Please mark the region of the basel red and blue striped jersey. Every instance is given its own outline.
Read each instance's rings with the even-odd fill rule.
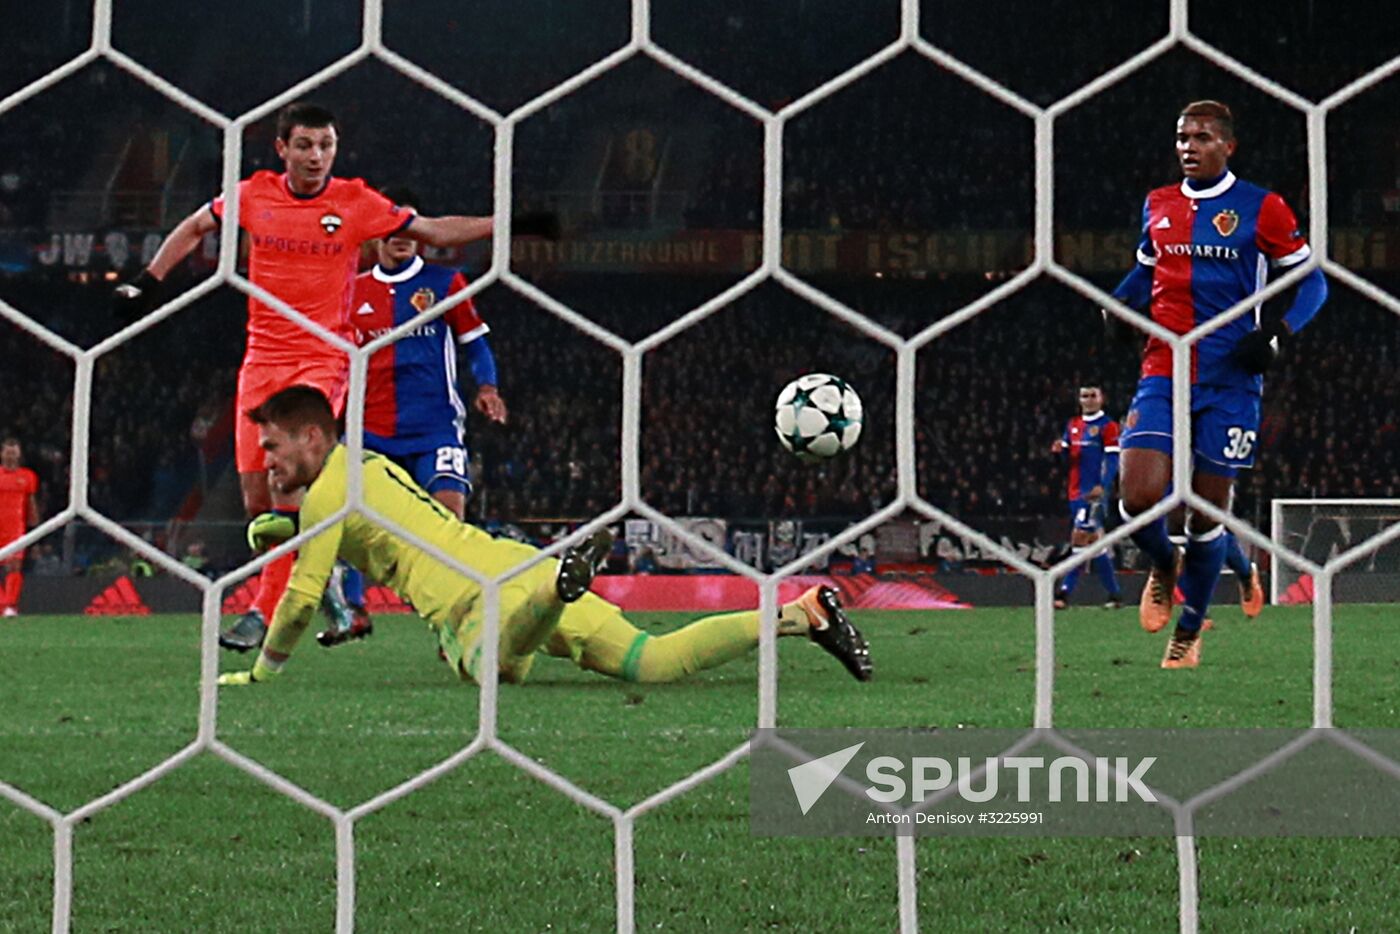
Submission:
[[[1101,411],[1092,416],[1077,415],[1070,419],[1062,436],[1069,465],[1067,497],[1071,500],[1082,499],[1096,486],[1105,486],[1105,461],[1107,456],[1119,454],[1120,429],[1118,423]]]
[[[1308,260],[1311,250],[1301,233],[1294,213],[1279,195],[1237,178],[1228,171],[1216,184],[1197,190],[1185,182],[1152,190],[1145,201],[1137,259],[1154,270],[1150,309],[1153,321],[1181,335],[1241,302],[1264,287],[1270,266],[1289,267]],[[1259,307],[1244,315],[1200,340],[1192,349],[1191,371],[1193,383],[1262,392],[1262,378],[1243,371],[1230,357],[1236,343],[1245,334],[1258,328]],[[1148,338],[1141,376],[1172,376],[1171,349],[1155,338]]]
[[[412,328],[393,343],[375,352],[369,361],[364,424],[366,436],[378,450],[397,456],[443,445],[462,444],[466,410],[457,388],[457,345],[471,342],[489,331],[469,298],[438,318]],[[392,274],[377,266],[356,278],[351,321],[362,345],[385,334],[467,286],[466,278],[455,270],[427,264],[418,256]]]

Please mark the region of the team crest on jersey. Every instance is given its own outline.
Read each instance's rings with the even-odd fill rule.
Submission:
[[[333,213],[327,213],[320,218],[319,222],[328,236],[336,233],[342,225],[343,221],[341,217]]]
[[[1240,218],[1237,212],[1232,209],[1226,209],[1217,213],[1212,219],[1213,226],[1222,237],[1227,237],[1234,233],[1238,226]]]
[[[420,288],[414,293],[410,299],[410,304],[420,313],[425,311],[436,303],[436,296],[434,291],[429,288]]]
[[[1088,429],[1088,433],[1090,437],[1097,437],[1100,430],[1098,426],[1092,426]]]

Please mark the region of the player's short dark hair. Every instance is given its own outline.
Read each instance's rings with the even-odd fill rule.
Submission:
[[[1178,117],[1191,117],[1215,120],[1224,139],[1232,139],[1234,135],[1234,117],[1230,108],[1224,103],[1214,100],[1198,100],[1190,103],[1180,111]]]
[[[403,185],[391,185],[381,189],[381,194],[398,206],[416,208],[420,208],[421,204],[416,192],[407,186]]]
[[[302,385],[295,385],[278,392],[255,408],[247,411],[246,416],[255,424],[261,426],[273,424],[287,430],[298,430],[311,425],[318,427],[330,438],[338,437],[337,421],[328,400],[321,391],[313,387]]]
[[[12,435],[8,435],[0,439],[0,447],[10,446],[11,445],[20,446],[21,443],[18,437]]]
[[[276,130],[278,138],[285,142],[289,140],[293,129],[298,126],[316,129],[336,126],[337,122],[332,112],[328,109],[310,102],[294,102],[287,105],[278,113]]]

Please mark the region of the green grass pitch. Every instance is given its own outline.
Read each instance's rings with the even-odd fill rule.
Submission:
[[[157,783],[80,824],[74,834],[74,930],[327,931],[334,925],[334,842],[331,824],[213,756],[203,754]],[[605,931],[615,927],[612,825],[489,753],[356,825],[358,930]],[[197,729],[198,623],[192,616],[115,619],[25,617],[0,624],[0,778],[65,812],[129,779],[191,742]],[[327,651],[307,640],[278,684],[220,693],[220,738],[334,805],[352,806],[430,766],[469,743],[477,726],[477,691],[452,679],[422,624],[402,617],[381,619],[372,640]],[[744,764],[641,819],[635,829],[637,927],[673,931],[887,931],[897,928],[896,855],[892,841],[763,839],[749,836]],[[1308,726],[1312,714],[1310,610],[1268,608],[1258,622],[1223,607],[1195,672],[1159,671],[1163,637],[1140,633],[1133,613],[1076,608],[1057,617],[1055,720],[1061,727]],[[779,722],[792,727],[1030,726],[1034,673],[1032,612],[987,609],[964,612],[854,614],[872,641],[877,680],[859,685],[818,649],[797,639],[780,642]],[[501,687],[501,739],[616,805],[632,805],[741,744],[757,713],[753,657],[678,685],[638,686],[614,682],[541,658],[527,687]],[[916,844],[920,923],[925,930],[1177,930],[1177,873],[1174,841],[1160,838],[1074,839],[922,839]],[[1202,930],[1386,930],[1395,919],[1393,878],[1400,840],[1206,839],[1198,843]],[[1338,607],[1335,624],[1335,722],[1341,727],[1395,727],[1400,657],[1390,608]],[[53,838],[48,823],[0,801],[0,931],[47,931],[51,924]],[[656,613],[637,622],[668,630],[688,617]],[[224,654],[225,669],[252,661]]]

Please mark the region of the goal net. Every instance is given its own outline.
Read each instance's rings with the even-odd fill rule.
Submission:
[[[1271,507],[1271,538],[1274,543],[1321,565],[1381,533],[1400,521],[1400,499],[1273,499]],[[1400,539],[1364,555],[1335,574],[1332,599],[1337,602],[1360,603],[1400,603]],[[1312,603],[1313,590],[1311,576],[1284,562],[1276,562],[1270,575],[1270,596],[1273,605]]]

